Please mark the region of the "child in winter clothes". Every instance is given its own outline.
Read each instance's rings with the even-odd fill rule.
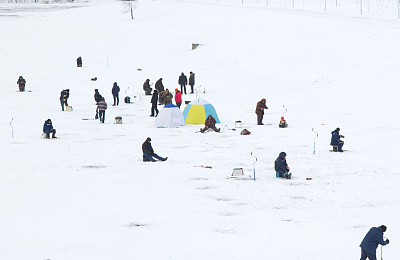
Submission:
[[[281,119],[279,123],[279,127],[282,128],[286,128],[288,125],[285,119],[283,118],[285,117],[281,117]]]

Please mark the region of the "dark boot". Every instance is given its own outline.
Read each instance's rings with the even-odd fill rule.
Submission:
[[[48,133],[47,132],[45,138],[50,139],[50,134]]]

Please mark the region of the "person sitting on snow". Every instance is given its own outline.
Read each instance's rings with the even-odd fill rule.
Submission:
[[[200,129],[200,132],[203,133],[210,128],[214,130],[215,132],[219,132],[220,130],[220,128],[216,129],[218,128],[215,127],[216,121],[212,116],[211,114],[210,114],[205,121],[205,127]]]
[[[159,160],[164,161],[165,161],[169,158],[167,157],[163,158],[163,157],[158,156],[154,151],[151,144],[151,139],[149,136],[144,143],[142,145],[143,157],[143,161],[145,162],[150,161],[155,162],[155,159],[152,157],[154,157]]]
[[[46,120],[43,127],[43,131],[46,135],[46,138],[49,139],[50,137],[50,133],[52,133],[52,138],[58,138],[54,135],[56,134],[56,130],[53,128],[51,119],[47,119],[49,120]]]
[[[281,152],[278,157],[275,161],[275,165],[276,177],[280,177],[284,178],[291,179],[292,174],[288,171],[290,171],[290,169],[286,161],[286,154],[285,152]]]
[[[282,128],[286,128],[288,125],[285,119],[283,118],[285,117],[281,117],[281,119],[279,123],[279,127]]]
[[[344,138],[344,136],[339,134],[340,128],[336,128],[335,130],[331,132],[332,136],[330,145],[333,146],[333,151],[336,152],[343,152],[342,148],[344,144],[344,141],[340,140],[340,138]]]

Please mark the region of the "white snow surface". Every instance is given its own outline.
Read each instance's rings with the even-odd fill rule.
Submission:
[[[385,234],[392,242],[382,250],[385,259],[396,259],[400,253],[399,238],[399,135],[400,24],[396,21],[263,7],[259,6],[222,5],[192,1],[162,0],[139,0],[133,21],[123,2],[96,2],[78,5],[82,8],[61,8],[51,11],[0,13],[0,87],[0,131],[1,135],[0,222],[1,241],[0,259],[242,259],[301,259],[308,260],[359,259],[359,244],[370,227],[385,224],[389,228]],[[150,114],[150,96],[143,95],[142,84],[148,77],[153,82],[162,77],[166,87],[174,91],[181,71],[188,75],[191,70],[196,74],[196,86],[207,90],[199,96],[213,103],[221,121],[221,132],[196,133],[200,126],[165,129],[156,128]],[[281,151],[285,151],[293,174],[293,180],[276,179],[273,162]],[[141,144],[150,136],[155,152],[168,158],[167,162],[142,163]],[[95,113],[94,88],[99,89],[109,105],[105,124],[93,119]],[[341,128],[347,153],[329,153],[330,132],[337,127]],[[246,175],[254,173],[252,152],[257,158],[256,181],[226,179],[235,167],[243,167]],[[266,98],[268,109],[264,118],[265,126],[256,126],[255,105],[262,98]],[[41,139],[43,122],[52,118],[59,139]],[[70,88],[69,104],[74,108],[72,112],[62,112],[59,102],[60,91]],[[114,81],[121,89],[119,106],[113,108],[111,90]],[[237,119],[253,133],[243,137],[233,129]],[[21,74],[27,80],[25,93],[18,92],[16,81]],[[289,111],[285,114],[289,127],[281,130],[278,125],[285,105]],[[123,104],[126,89],[134,104]],[[82,56],[83,68],[76,68],[77,56]],[[114,124],[115,116],[122,116],[124,124]],[[312,129],[319,133],[313,155],[314,136]],[[197,95],[183,95],[184,101],[194,99]],[[202,44],[195,50],[191,50],[191,43]]]

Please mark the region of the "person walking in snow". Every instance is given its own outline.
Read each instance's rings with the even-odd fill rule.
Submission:
[[[77,67],[82,67],[82,59],[83,58],[79,57],[77,59]]]
[[[22,76],[19,76],[17,83],[19,87],[19,91],[23,92],[25,91],[25,87],[26,81]]]
[[[384,240],[383,237],[383,233],[386,232],[387,228],[384,224],[379,227],[372,227],[365,236],[360,245],[361,249],[361,256],[360,260],[366,260],[367,258],[370,260],[376,260],[376,250],[379,244],[383,246],[389,244],[389,239]]]
[[[266,105],[266,100],[264,97],[263,99],[257,103],[257,104],[255,112],[257,115],[257,119],[258,125],[265,125],[262,122],[264,113],[264,109],[268,109],[268,107]]]
[[[107,108],[107,102],[106,104],[105,99],[103,96],[100,101],[98,103],[97,107],[97,111],[99,115],[100,122],[103,123],[104,123],[105,119],[105,112]]]
[[[195,93],[194,92],[195,79],[195,75],[191,70],[189,78],[189,84],[191,87],[191,94]]]
[[[152,105],[151,110],[151,115],[149,116],[153,117],[158,115],[159,111],[157,108],[158,100],[158,95],[157,90],[154,90],[152,95],[151,102]],[[156,114],[154,113],[155,111],[156,113]]]
[[[163,157],[158,156],[154,151],[151,144],[151,139],[149,136],[143,144],[142,143],[143,161],[145,162],[150,161],[155,162],[155,160],[153,157],[161,161],[165,161],[169,158],[167,157],[163,158]]]
[[[150,79],[146,79],[146,80],[143,85],[143,90],[145,91],[145,95],[151,95],[152,88],[150,86]]]
[[[94,98],[97,106],[98,102],[100,102],[102,98],[102,95],[100,94],[98,89],[93,90],[95,91]]]
[[[171,94],[167,88],[163,93],[162,96],[163,104],[166,105],[172,103],[173,96],[172,93]]]
[[[210,114],[205,121],[205,127],[200,129],[200,132],[203,133],[210,128],[214,130],[216,132],[220,132],[220,128],[216,128],[215,123],[216,125],[216,120],[213,118],[211,114]]]
[[[280,177],[284,178],[291,179],[291,176],[290,169],[286,161],[286,154],[285,152],[281,152],[278,157],[275,161],[274,166],[276,173],[276,177]]]
[[[175,92],[175,99],[176,105],[180,110],[180,107],[182,103],[182,98],[181,93],[176,87]]]
[[[187,94],[186,91],[186,86],[188,82],[187,79],[186,74],[185,76],[183,72],[182,72],[178,79],[178,84],[180,85],[181,89],[181,93]]]
[[[52,133],[52,138],[58,138],[54,135],[56,134],[56,130],[53,128],[51,119],[47,119],[44,124],[43,127],[43,132],[47,135],[45,136],[48,140],[50,137],[50,133]]]
[[[117,82],[114,82],[112,89],[112,93],[114,102],[113,106],[119,105],[119,96],[120,88],[117,84]]]
[[[336,152],[343,152],[342,148],[344,144],[344,141],[340,140],[340,138],[344,138],[344,136],[339,134],[340,128],[336,128],[335,130],[331,132],[332,136],[330,145],[333,146],[333,151]]]
[[[68,89],[63,90],[60,94],[60,101],[62,109],[63,112],[64,110],[64,105],[67,106],[68,106],[68,101],[67,101],[69,97],[69,92],[70,90]]]

